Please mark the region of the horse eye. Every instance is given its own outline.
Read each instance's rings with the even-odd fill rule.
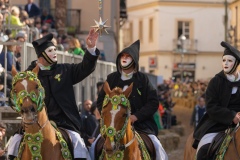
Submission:
[[[39,85],[36,85],[36,89],[40,88],[39,87]]]

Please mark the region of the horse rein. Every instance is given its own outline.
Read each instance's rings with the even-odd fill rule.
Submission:
[[[128,147],[134,142],[136,136],[135,133],[136,135],[134,127],[132,125],[132,130],[134,134],[133,138],[130,140],[132,141],[130,141],[126,144],[124,145],[123,143],[120,147],[119,145],[119,150],[124,151],[122,150],[126,150],[124,149]]]

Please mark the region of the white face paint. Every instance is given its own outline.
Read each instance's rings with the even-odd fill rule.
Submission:
[[[129,65],[133,60],[131,56],[129,54],[123,53],[121,56],[120,61],[122,66],[125,67]]]
[[[56,47],[55,46],[52,46],[48,47],[45,51],[45,52],[48,56],[53,62],[57,62],[57,61]]]
[[[224,57],[223,55],[222,66],[222,67],[225,73],[228,73],[233,67],[236,60],[237,59],[233,56],[229,55],[225,55]]]

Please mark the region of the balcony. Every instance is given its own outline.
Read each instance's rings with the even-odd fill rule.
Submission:
[[[197,46],[198,42],[196,39],[187,39],[183,40],[175,39],[173,41],[173,52],[176,53],[180,53],[193,54],[197,54],[198,52]]]

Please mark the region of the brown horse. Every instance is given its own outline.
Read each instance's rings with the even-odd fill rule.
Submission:
[[[237,126],[233,131],[233,132],[229,134],[228,139],[229,145],[224,145],[225,147],[221,151],[216,154],[220,156],[223,158],[216,158],[219,160],[239,160],[240,158],[240,133],[239,126]],[[184,156],[184,160],[195,160],[196,151],[193,147],[192,149],[193,137],[193,133],[191,133],[188,138],[185,147]]]
[[[17,160],[68,160],[72,159],[66,143],[61,136],[60,132],[57,131],[51,124],[49,120],[46,112],[46,108],[44,103],[44,99],[45,95],[44,90],[37,76],[38,70],[39,72],[39,67],[37,67],[32,71],[20,72],[18,73],[14,67],[12,70],[12,75],[14,76],[12,84],[11,99],[13,105],[12,108],[22,116],[23,129],[25,130],[22,141],[20,145]]]
[[[192,146],[194,140],[193,137],[193,133],[191,133],[188,137],[186,143],[184,153],[184,160],[194,160],[196,153],[196,151]]]
[[[133,84],[131,84],[123,93],[122,89],[117,87],[110,91],[109,85],[106,81],[104,85],[104,90],[106,94],[103,104],[102,113],[101,129],[100,130],[101,134],[105,140],[103,147],[102,153],[99,159],[124,160],[141,160],[145,159],[149,160],[150,157],[144,144],[142,140],[143,139],[139,139],[139,135],[133,128],[129,119],[131,109],[129,100],[127,99],[130,94],[132,90]],[[141,146],[142,150],[138,147]]]

